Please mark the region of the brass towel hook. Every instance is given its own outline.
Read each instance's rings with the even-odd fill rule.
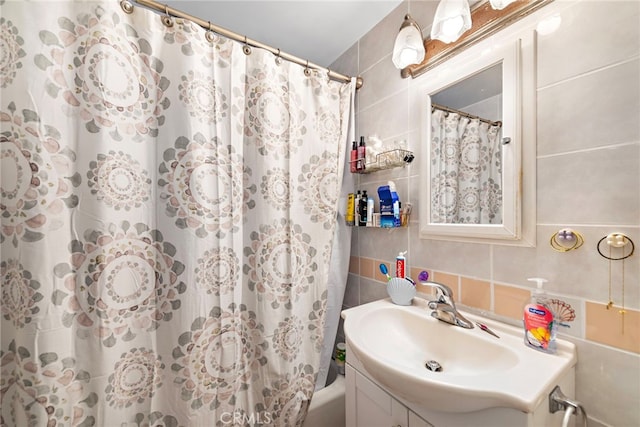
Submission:
[[[597,245],[597,250],[600,255],[609,261],[609,279],[608,294],[609,298],[608,302],[605,306],[608,311],[615,306],[612,297],[612,291],[613,287],[612,278],[612,261],[622,261],[621,266],[621,300],[618,312],[621,316],[621,333],[624,334],[625,328],[625,316],[626,312],[625,303],[625,260],[634,254],[635,246],[633,241],[623,233],[614,232],[607,235],[600,239]],[[608,256],[603,253],[600,246],[604,241],[608,247]],[[613,249],[622,251],[621,255],[617,257],[612,256]],[[630,245],[629,253],[625,255],[626,247]]]
[[[550,244],[553,249],[559,252],[567,252],[576,249],[580,248],[583,244],[584,240],[583,236],[579,233],[569,228],[564,228],[553,234],[550,239]]]
[[[632,240],[627,236],[623,233],[611,233],[605,236],[598,242],[597,247],[598,253],[603,257],[611,261],[616,261],[623,260],[632,256],[635,250],[635,246]],[[616,258],[610,256],[606,256],[602,251],[600,245],[606,240],[607,245],[611,248],[622,248],[623,252],[621,256]],[[625,248],[629,243],[631,246],[630,252],[626,255],[624,255]]]

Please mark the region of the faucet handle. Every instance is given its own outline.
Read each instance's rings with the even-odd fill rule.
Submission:
[[[437,302],[445,304],[451,301],[450,296],[441,290],[436,290]]]
[[[422,281],[420,284],[432,287],[436,289],[436,296],[438,296],[438,302],[446,302],[446,298],[452,298],[453,294],[452,290],[447,285],[432,281]]]

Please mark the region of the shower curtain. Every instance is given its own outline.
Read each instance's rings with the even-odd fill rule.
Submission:
[[[476,118],[468,118],[455,113],[435,109],[432,113],[430,164],[431,193],[435,195],[431,202],[431,223],[502,224],[501,158],[500,125],[491,125]]]
[[[166,18],[139,7],[127,15],[116,2],[3,2],[0,20],[0,106],[2,323],[0,357],[1,426],[189,426],[300,425],[313,392],[323,339],[329,270],[355,86],[328,80],[328,76],[279,59],[261,48],[243,53],[243,45],[206,31],[189,21]]]

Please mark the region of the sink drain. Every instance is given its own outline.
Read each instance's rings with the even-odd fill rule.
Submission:
[[[430,360],[425,363],[425,367],[429,370],[435,372],[439,372],[443,369],[439,362],[438,362],[434,360]]]

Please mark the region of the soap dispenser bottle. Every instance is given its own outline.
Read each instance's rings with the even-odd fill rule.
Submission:
[[[530,302],[525,305],[523,313],[523,323],[525,331],[524,340],[525,344],[535,349],[548,353],[555,353],[557,348],[556,345],[556,325],[554,313],[550,307],[549,303],[549,299],[543,289],[543,285],[547,280],[540,278],[530,278],[527,280],[535,282],[537,287],[533,292]]]

